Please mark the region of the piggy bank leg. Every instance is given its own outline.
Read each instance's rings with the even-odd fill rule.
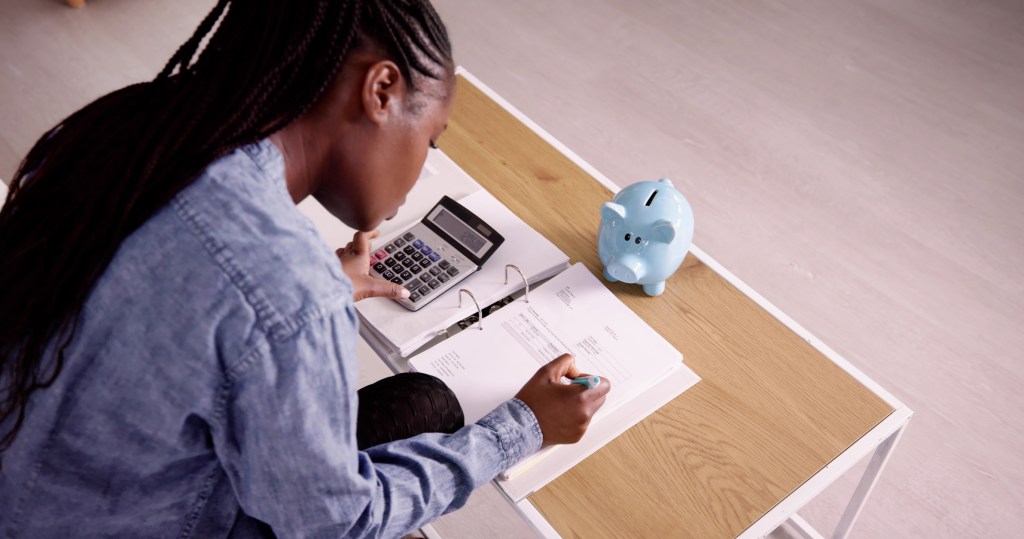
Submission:
[[[613,283],[618,281],[617,280],[617,279],[610,274],[607,269],[606,267],[603,271],[604,278],[608,281]]]
[[[650,296],[657,296],[663,293],[665,288],[665,280],[657,283],[651,284],[647,284],[643,285],[643,289],[646,294]]]

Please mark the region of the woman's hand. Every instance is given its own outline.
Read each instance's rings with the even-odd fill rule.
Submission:
[[[353,239],[344,247],[336,250],[336,254],[341,262],[342,268],[353,284],[354,290],[354,302],[371,297],[384,297],[396,299],[409,297],[409,291],[400,285],[384,280],[369,276],[371,241],[381,235],[377,229],[370,232],[357,231]]]
[[[535,375],[526,383],[516,396],[532,410],[538,421],[543,435],[542,448],[555,444],[574,443],[580,440],[585,433],[592,417],[603,404],[611,386],[607,379],[602,377],[601,381],[593,390],[578,384],[566,384],[562,381],[563,377],[570,379],[587,375],[576,370],[573,356],[564,354],[539,369]]]

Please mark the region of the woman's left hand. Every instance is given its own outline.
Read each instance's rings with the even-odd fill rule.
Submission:
[[[353,284],[354,290],[354,302],[371,297],[384,297],[396,299],[409,297],[409,291],[400,285],[381,279],[369,276],[371,245],[371,241],[381,235],[377,229],[370,232],[357,231],[351,242],[344,247],[336,250],[336,254],[341,262],[342,268]]]

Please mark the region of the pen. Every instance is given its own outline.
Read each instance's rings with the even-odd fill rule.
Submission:
[[[593,389],[601,382],[601,378],[597,376],[585,376],[583,377],[579,377],[572,379],[571,383],[583,385],[587,387],[587,389]]]

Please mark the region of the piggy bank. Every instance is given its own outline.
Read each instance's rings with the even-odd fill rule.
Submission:
[[[604,267],[604,277],[611,282],[619,281],[642,285],[645,293],[651,296],[659,296],[664,290],[666,280],[681,264],[690,246],[694,230],[694,217],[690,205],[668,179],[635,183],[624,188],[611,201],[602,205],[598,244],[599,255]]]

